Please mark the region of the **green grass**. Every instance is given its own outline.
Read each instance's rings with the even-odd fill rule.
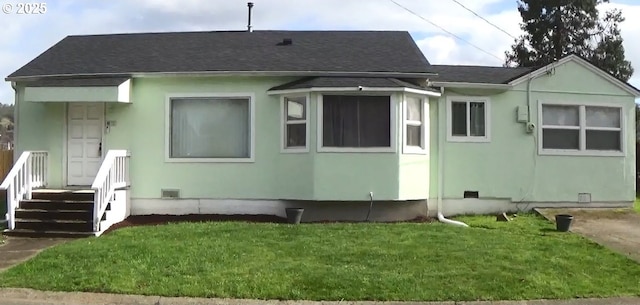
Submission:
[[[639,213],[640,213],[640,198],[636,198],[635,202],[634,203],[634,210]]]
[[[232,222],[171,224],[166,226],[126,228],[101,237],[74,241],[46,250],[31,260],[0,274],[0,286],[33,288],[42,290],[83,291],[178,296],[274,299],[347,300],[404,300],[408,301],[528,299],[621,296],[640,295],[640,265],[571,233],[556,233],[552,224],[533,215],[523,215],[508,223],[496,223],[493,217],[461,217],[473,227],[463,228],[436,223],[430,224],[405,223],[397,224],[305,224],[297,226],[277,224],[257,224]]]

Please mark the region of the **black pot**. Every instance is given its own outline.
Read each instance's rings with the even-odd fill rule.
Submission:
[[[293,224],[299,224],[301,221],[302,215],[305,209],[301,208],[286,208],[286,214],[288,223]]]
[[[564,214],[559,214],[555,216],[556,221],[556,225],[557,231],[564,232],[570,231],[569,230],[573,220],[573,216],[572,215]]]

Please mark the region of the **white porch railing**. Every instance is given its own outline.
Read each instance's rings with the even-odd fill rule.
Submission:
[[[104,214],[109,203],[113,201],[117,189],[124,188],[129,186],[129,154],[127,150],[109,150],[105,158],[91,187],[94,191],[94,203],[93,224],[95,233],[100,231],[100,222]]]
[[[24,151],[21,155],[8,174],[0,186],[0,190],[7,190],[7,214],[8,228],[11,230],[15,229],[15,211],[19,208],[20,200],[31,199],[33,189],[47,186],[48,182],[48,152],[44,151]]]

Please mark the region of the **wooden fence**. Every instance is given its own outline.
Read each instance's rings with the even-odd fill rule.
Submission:
[[[0,184],[4,179],[11,169],[13,165],[13,150],[0,150]]]

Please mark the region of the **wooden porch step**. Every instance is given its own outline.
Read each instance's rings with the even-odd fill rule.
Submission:
[[[20,203],[20,208],[24,210],[31,210],[35,209],[40,210],[74,210],[93,211],[93,201],[60,200],[33,199],[28,200],[22,200]]]
[[[74,232],[64,231],[42,230],[18,229],[12,230],[5,230],[3,234],[7,236],[18,237],[41,238],[83,238],[87,237],[94,236],[94,232]]]
[[[16,218],[23,219],[51,220],[53,219],[62,220],[91,220],[93,215],[92,210],[85,209],[77,210],[63,209],[59,210],[51,209],[25,209],[21,208],[16,210]]]
[[[50,219],[46,220],[32,219],[15,219],[15,229],[24,229],[44,231],[55,231],[78,232],[93,232],[93,225],[92,221],[78,220],[68,220]]]
[[[94,190],[67,190],[45,189],[39,189],[32,192],[32,199],[52,200],[61,201],[59,200],[82,201],[94,201]]]

